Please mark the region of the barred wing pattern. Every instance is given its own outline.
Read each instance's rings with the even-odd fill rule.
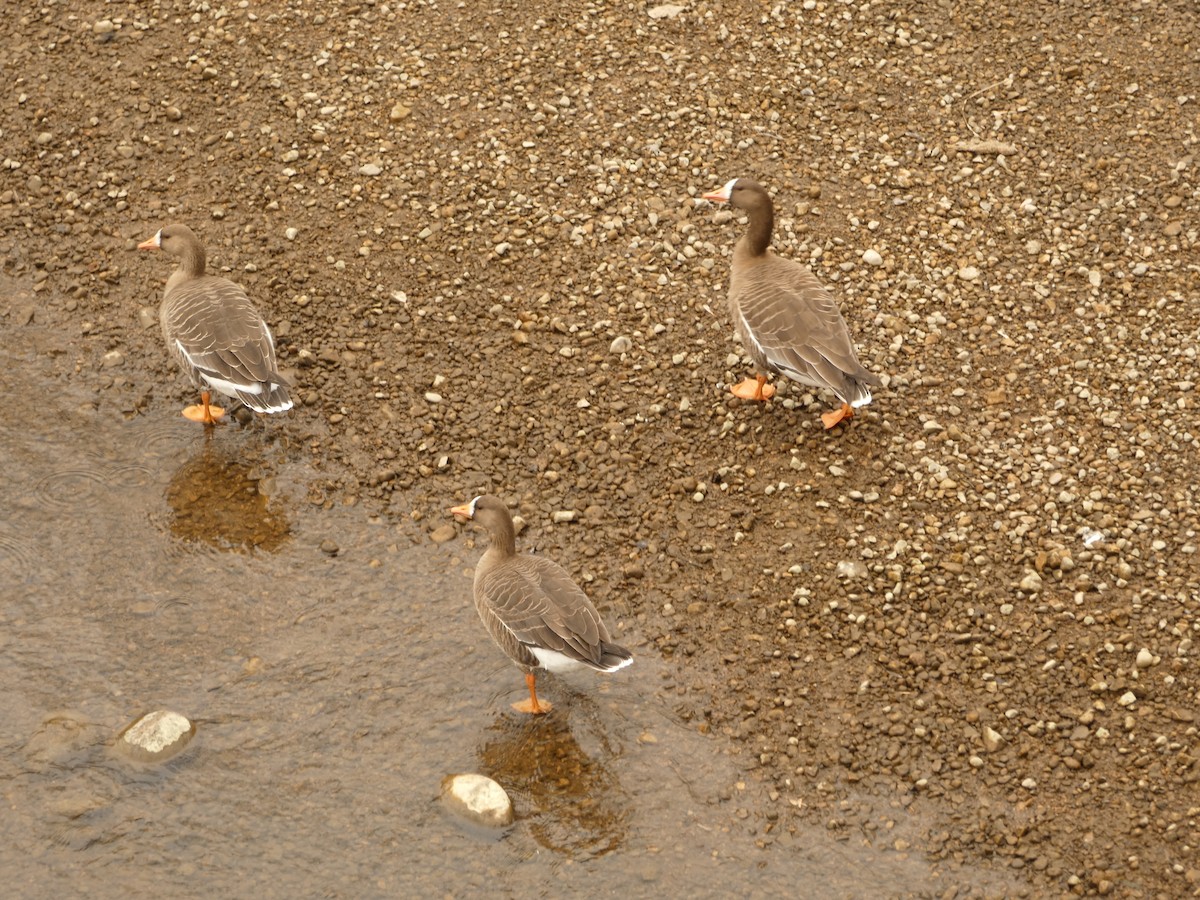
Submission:
[[[526,668],[543,667],[554,669],[556,665],[547,662],[545,653],[538,655],[536,651],[550,651],[549,655],[565,657],[564,663],[586,666],[601,671],[613,671],[631,662],[630,653],[611,642],[609,632],[585,594],[561,567],[549,559],[521,554],[492,567],[482,560],[474,591],[476,608],[492,636],[509,657]]]
[[[161,310],[161,321],[168,348],[196,386],[236,398],[252,409],[262,412],[280,412],[292,408],[288,382],[277,370],[273,338],[268,327],[241,287],[225,278],[201,275],[169,286]]]
[[[853,407],[863,406],[871,401],[870,387],[880,385],[880,380],[862,366],[858,359],[846,324],[832,295],[804,265],[768,253],[765,258],[734,261],[729,299],[731,313],[739,337],[760,370],[782,374],[812,387],[828,389]]]

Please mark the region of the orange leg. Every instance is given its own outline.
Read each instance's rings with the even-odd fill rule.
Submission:
[[[202,423],[207,426],[212,426],[225,416],[225,410],[210,403],[211,395],[209,391],[201,391],[201,405],[186,406],[182,414],[190,420]]]
[[[733,395],[745,400],[764,401],[774,396],[776,390],[773,385],[766,384],[767,376],[759,374],[753,379],[748,378],[737,384],[730,387],[730,391]]]
[[[519,712],[537,715],[547,713],[552,709],[552,704],[546,700],[538,701],[535,685],[536,677],[534,673],[526,673],[525,678],[530,695],[529,700],[513,703],[512,707]]]
[[[833,410],[822,414],[821,418],[826,430],[831,429],[841,422],[849,419],[854,416],[854,409],[848,404],[843,404],[840,410]]]

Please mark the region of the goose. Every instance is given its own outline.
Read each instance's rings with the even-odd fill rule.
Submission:
[[[516,551],[514,522],[503,500],[486,494],[449,510],[457,519],[473,521],[487,531],[491,541],[475,569],[473,589],[476,610],[495,642],[525,673],[529,699],[511,704],[516,711],[534,714],[549,713],[553,704],[537,697],[535,669],[544,669],[557,673],[585,667],[606,673],[616,671],[634,662],[631,652],[611,640],[610,634],[590,600],[560,565],[546,558]]]
[[[853,416],[855,410],[871,402],[871,389],[882,382],[859,362],[846,324],[833,297],[805,265],[778,256],[769,248],[774,218],[773,202],[765,189],[751,178],[735,178],[716,190],[701,195],[706,200],[729,204],[748,213],[749,227],[734,247],[728,301],[736,332],[758,369],[758,374],[730,387],[732,394],[743,399],[762,401],[774,396],[774,386],[766,384],[767,373],[782,374],[805,385],[833,392],[842,402],[842,408],[821,415],[826,430]]]
[[[278,372],[273,339],[269,328],[240,285],[222,277],[206,274],[206,256],[203,244],[187,225],[173,224],[161,228],[154,236],[138,244],[138,250],[161,250],[179,259],[179,265],[167,281],[160,310],[160,321],[169,352],[201,393],[201,404],[185,408],[182,415],[210,427],[223,418],[224,410],[210,403],[212,391],[236,398],[251,409],[266,413],[284,412],[292,407],[288,380]]]

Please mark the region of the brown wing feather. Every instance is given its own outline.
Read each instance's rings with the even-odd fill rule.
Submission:
[[[798,381],[831,390],[846,402],[864,401],[870,398],[869,386],[881,384],[879,379],[863,367],[857,357],[848,328],[832,295],[804,265],[771,254],[764,259],[734,265],[731,281],[730,308],[740,337],[758,366],[769,371],[785,374]]]
[[[171,351],[196,384],[215,379],[234,385],[237,397],[253,408],[279,407],[290,402],[287,392],[288,382],[277,370],[273,341],[268,327],[240,286],[224,278],[205,276],[184,281],[171,288],[165,297],[161,315],[164,334]]]
[[[476,606],[493,636],[509,656],[523,665],[537,665],[526,647],[535,646],[555,651],[587,665],[599,667],[603,653],[602,642],[609,641],[609,635],[598,614],[587,597],[562,568],[549,559],[522,554],[482,572],[475,585]]]

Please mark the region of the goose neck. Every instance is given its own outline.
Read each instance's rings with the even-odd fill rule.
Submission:
[[[770,244],[773,228],[773,209],[768,198],[765,203],[759,204],[748,210],[749,222],[748,228],[743,239],[743,246],[749,254],[756,257],[765,255]]]

